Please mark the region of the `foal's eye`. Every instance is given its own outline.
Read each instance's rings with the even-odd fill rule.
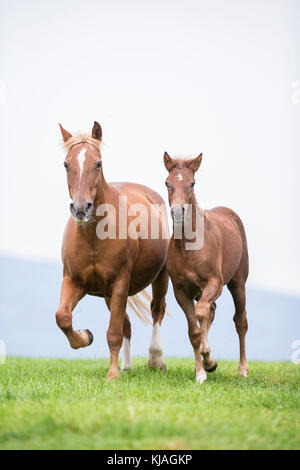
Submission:
[[[166,180],[165,184],[168,189],[170,186],[168,182]]]
[[[190,186],[192,189],[195,185],[195,182],[192,182]]]
[[[64,166],[67,171],[69,171],[70,168],[67,162],[64,162]]]
[[[102,165],[102,162],[100,161],[98,161],[95,166],[96,169],[100,169]]]

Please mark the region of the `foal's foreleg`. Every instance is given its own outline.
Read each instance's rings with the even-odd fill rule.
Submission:
[[[210,356],[210,348],[207,337],[209,329],[214,318],[215,308],[216,308],[215,301],[218,298],[222,291],[222,282],[216,278],[211,278],[207,283],[202,292],[201,298],[197,303],[195,307],[195,313],[200,325],[201,335],[201,343],[200,348],[204,363],[205,370],[209,372],[213,372],[217,367],[217,363],[215,359]]]
[[[70,345],[73,349],[89,346],[93,340],[93,335],[88,329],[75,331],[72,326],[72,312],[77,304],[85,295],[81,289],[77,286],[74,283],[70,277],[64,277],[62,284],[60,302],[56,315],[56,320],[57,324],[68,338]]]
[[[149,349],[149,359],[148,364],[150,369],[160,369],[164,371],[166,370],[166,367],[162,357],[162,347],[160,335],[160,329],[162,321],[164,317],[166,306],[165,298],[167,291],[169,278],[165,265],[159,274],[152,284],[152,294],[151,311],[153,322],[153,327],[151,341]]]
[[[110,365],[107,378],[110,379],[119,379],[119,371],[118,362],[119,352],[121,348],[123,339],[123,330],[128,293],[128,285],[123,283],[118,283],[120,284],[114,287],[110,301],[110,311],[111,313],[109,327],[107,331],[107,339],[110,351]]]
[[[197,320],[195,314],[194,301],[186,296],[185,292],[180,289],[174,287],[174,293],[177,301],[185,313],[188,325],[188,332],[190,341],[194,350],[195,358],[195,365],[196,381],[201,384],[205,381],[207,377],[203,364],[202,356],[200,351],[201,335],[200,329],[197,323]]]

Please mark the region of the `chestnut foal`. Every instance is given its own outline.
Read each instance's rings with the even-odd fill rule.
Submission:
[[[165,297],[168,285],[168,275],[165,264],[167,255],[168,239],[163,237],[163,233],[167,233],[160,212],[153,210],[154,204],[161,205],[165,202],[157,193],[147,187],[132,183],[107,183],[103,174],[100,146],[102,135],[101,126],[95,121],[91,135],[81,134],[73,136],[61,126],[61,132],[67,153],[64,164],[66,169],[69,191],[72,202],[70,206],[72,216],[69,220],[65,229],[62,248],[63,274],[60,303],[56,316],[57,323],[67,337],[72,348],[76,349],[90,345],[94,337],[89,330],[75,331],[72,326],[72,311],[80,300],[87,294],[105,298],[106,303],[110,311],[110,321],[107,333],[107,339],[110,351],[110,365],[107,379],[119,378],[118,361],[119,352],[123,341],[123,369],[131,368],[130,346],[131,326],[126,310],[127,301],[133,306],[137,314],[142,313],[142,301],[135,296],[151,283],[153,296],[151,304],[151,312],[153,320],[153,330],[150,348],[149,367],[165,369],[160,339],[160,327],[165,311]],[[128,216],[129,208],[136,204],[140,205],[147,211],[139,217],[146,219],[146,225],[151,212],[151,222],[156,221],[160,230],[158,238],[128,237],[127,224],[133,218]],[[111,226],[115,235],[108,238],[105,231],[98,232],[98,226],[103,220],[104,211],[107,215],[108,222],[115,216]],[[120,197],[126,200],[125,220],[121,222]],[[124,224],[127,230],[124,235]]]
[[[169,173],[166,183],[173,222],[173,234],[170,241],[167,260],[167,268],[172,281],[176,299],[186,315],[188,326],[189,337],[194,350],[195,362],[196,381],[202,384],[206,379],[206,372],[213,372],[217,367],[217,362],[210,355],[210,349],[207,338],[210,326],[214,318],[216,306],[215,301],[221,294],[224,285],[226,284],[232,295],[235,307],[235,314],[233,318],[239,338],[240,350],[239,374],[246,377],[248,373],[245,351],[245,336],[248,327],[245,306],[246,301],[245,286],[248,274],[248,260],[247,241],[243,225],[239,217],[230,208],[218,207],[203,212],[197,205],[193,188],[195,184],[194,176],[201,163],[202,153],[196,158],[188,160],[173,158],[164,153],[164,164]],[[187,244],[192,241],[185,236],[185,227],[187,220],[191,221],[192,229],[190,233],[202,240],[203,245],[195,249],[187,248]],[[182,237],[174,237],[174,233],[178,228],[180,224]]]

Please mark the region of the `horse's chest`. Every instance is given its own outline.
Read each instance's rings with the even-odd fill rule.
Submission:
[[[115,271],[112,266],[104,262],[97,262],[92,256],[84,262],[78,263],[70,263],[69,266],[70,275],[75,282],[80,285],[82,289],[89,293],[101,296],[106,296],[110,295],[110,290],[112,282],[116,275]]]

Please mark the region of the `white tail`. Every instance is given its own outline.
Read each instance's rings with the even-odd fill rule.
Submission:
[[[150,324],[152,323],[151,310],[149,306],[139,297],[140,294],[151,304],[152,299],[150,295],[147,291],[148,290],[144,289],[138,294],[128,297],[127,304],[131,309],[143,323],[147,323]],[[171,315],[166,309],[165,313],[169,316],[171,316]]]

